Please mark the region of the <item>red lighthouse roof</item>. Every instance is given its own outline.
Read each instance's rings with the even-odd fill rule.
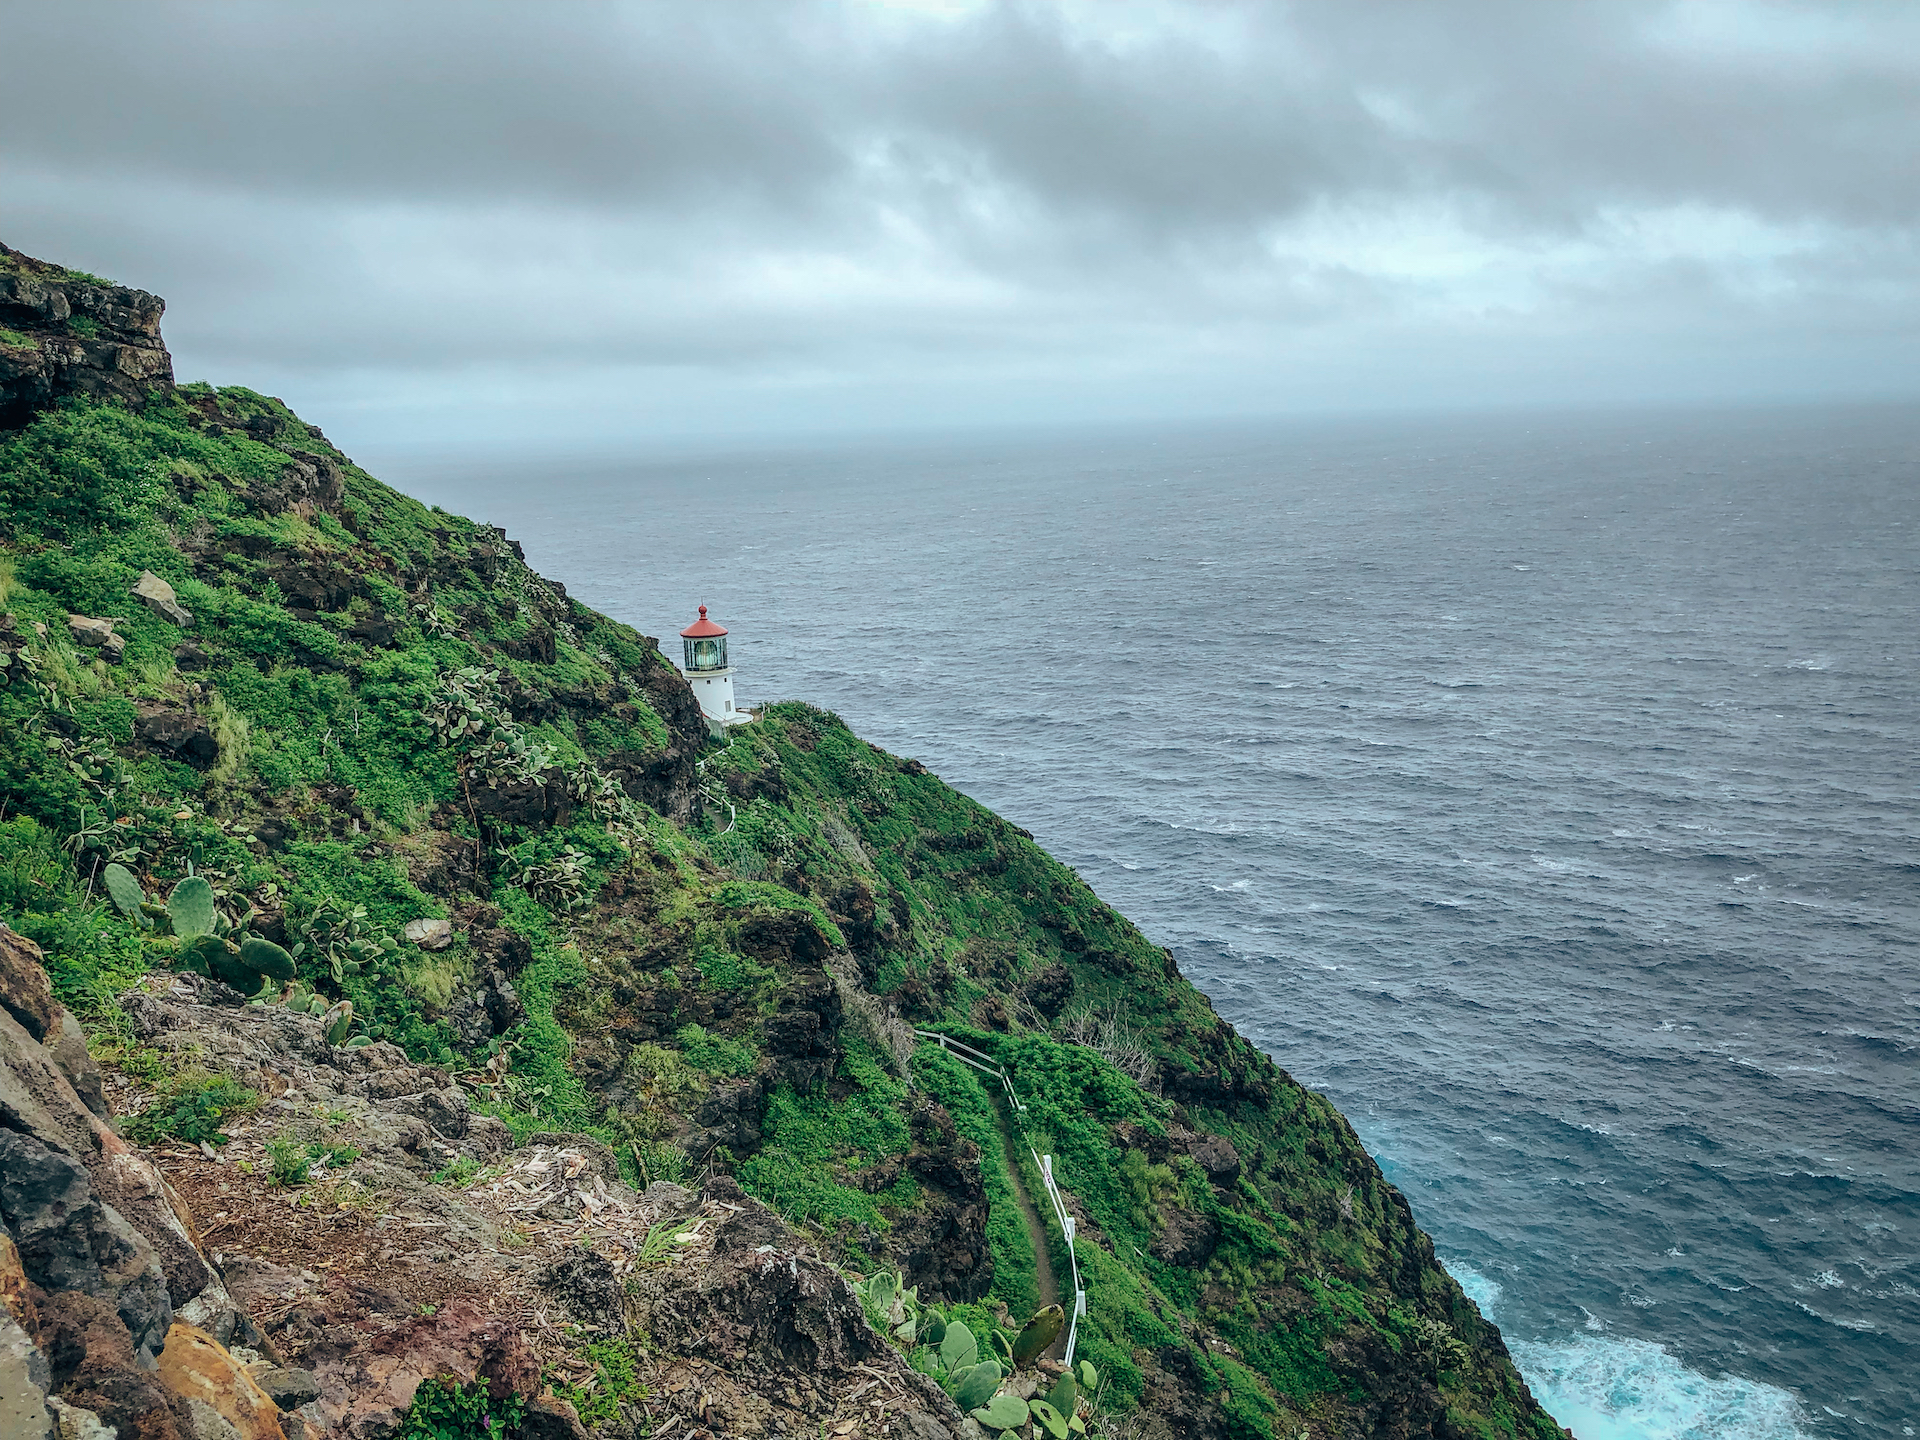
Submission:
[[[679,633],[686,638],[707,638],[723,636],[728,633],[725,629],[707,618],[707,607],[702,604],[699,608],[699,620]]]

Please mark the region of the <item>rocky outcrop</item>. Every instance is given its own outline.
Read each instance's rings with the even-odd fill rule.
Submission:
[[[105,1121],[99,1076],[86,1056],[83,1034],[73,1016],[53,1000],[36,946],[0,926],[0,1190],[0,1296],[6,1304],[10,1327],[0,1338],[0,1352],[35,1385],[49,1434],[55,1421],[47,1402],[56,1397],[129,1435],[152,1435],[158,1440],[188,1434],[186,1413],[156,1392],[151,1373],[177,1316],[185,1316],[229,1338],[248,1329],[204,1253],[180,1198],[152,1162],[116,1135]],[[40,1360],[21,1352],[20,1336],[30,1341]]]
[[[522,1149],[444,1070],[411,1064],[392,1046],[332,1047],[314,1019],[271,1005],[247,1005],[203,976],[156,976],[120,1000],[137,1037],[256,1087],[267,1097],[257,1115],[236,1122],[217,1158],[182,1147],[161,1157],[186,1203],[222,1217],[215,1261],[241,1320],[222,1336],[202,1321],[169,1325],[157,1372],[177,1404],[204,1403],[239,1435],[290,1440],[383,1440],[427,1380],[484,1387],[494,1399],[521,1396],[522,1418],[510,1440],[583,1440],[575,1413],[542,1390],[543,1374],[567,1372],[569,1335],[613,1344],[644,1335],[639,1387],[594,1434],[671,1433],[675,1415],[707,1434],[747,1437],[809,1434],[859,1415],[876,1422],[858,1433],[954,1440],[970,1432],[950,1401],[872,1331],[843,1277],[776,1215],[718,1176],[701,1195],[664,1183],[637,1194],[622,1184],[616,1153],[586,1134],[534,1134]],[[982,1292],[984,1196],[971,1149],[938,1106],[926,1106],[909,1166],[956,1201],[919,1240],[956,1294]],[[314,1202],[302,1219],[267,1182],[267,1141],[351,1147],[350,1167],[313,1178]],[[810,1071],[831,1029],[792,1024],[790,1064]],[[667,1220],[683,1227],[682,1241],[662,1256],[648,1237]],[[783,1014],[831,997],[829,986],[795,991]],[[511,998],[512,987],[492,969],[476,994]],[[22,1009],[46,1009],[29,983],[14,985]],[[328,1202],[320,1196],[380,1196],[376,1208]]]
[[[707,1210],[725,1214],[706,1252],[692,1265],[646,1275],[628,1289],[639,1322],[654,1339],[693,1361],[706,1361],[698,1419],[726,1436],[807,1433],[825,1417],[859,1413],[835,1404],[835,1392],[866,1391],[874,1403],[872,1433],[883,1433],[878,1422],[884,1412],[894,1435],[946,1440],[972,1432],[971,1425],[938,1386],[908,1366],[903,1355],[876,1336],[846,1282],[770,1210],[747,1197],[729,1177],[719,1176],[703,1192]]]
[[[165,302],[155,295],[68,271],[0,245],[0,430],[19,428],[36,412],[68,396],[116,400],[138,406],[154,391],[172,389],[172,363],[158,333]]]
[[[204,1247],[186,1198],[151,1157],[116,1135],[79,1024],[54,998],[36,946],[0,925],[0,1436],[29,1440],[116,1435],[131,1440],[299,1440],[335,1433],[371,1440],[389,1433],[422,1380],[486,1384],[497,1399],[519,1394],[528,1421],[515,1439],[581,1436],[570,1409],[540,1394],[542,1363],[514,1324],[473,1301],[438,1308],[395,1295],[369,1303],[366,1287],[331,1291],[310,1274]],[[472,1112],[467,1096],[442,1071],[411,1065],[389,1045],[340,1050],[327,1043],[317,1020],[275,1007],[239,1005],[238,997],[200,976],[179,977],[124,997],[136,1034],[274,1095],[271,1124],[297,1144],[315,1127],[351,1122],[357,1192],[409,1197],[414,1221],[493,1265],[503,1249],[500,1217],[462,1205],[431,1179],[446,1164],[495,1162],[512,1144],[504,1124]],[[575,1216],[603,1206],[611,1155],[568,1160],[537,1149],[523,1163],[561,1181],[549,1198],[556,1215]],[[289,1248],[317,1260],[329,1227],[326,1216],[300,1221],[278,1202],[267,1213],[292,1220]],[[266,1173],[265,1155],[245,1170],[208,1162],[227,1174],[208,1187],[227,1205],[233,1179]],[[247,1313],[279,1309],[278,1335],[270,1336]],[[381,1314],[405,1317],[396,1324],[366,1325]],[[287,1309],[284,1300],[302,1293],[312,1302]],[[239,1276],[238,1295],[228,1287],[223,1267]],[[321,1375],[288,1360],[312,1358]],[[256,1224],[254,1243],[274,1243]]]
[[[137,708],[135,738],[150,750],[158,750],[170,758],[182,759],[202,766],[210,765],[219,758],[219,744],[206,721],[194,712],[143,701]]]
[[[118,664],[124,654],[126,640],[115,632],[114,626],[121,622],[116,618],[99,618],[71,613],[68,618],[69,638],[78,646],[98,649],[106,662]]]

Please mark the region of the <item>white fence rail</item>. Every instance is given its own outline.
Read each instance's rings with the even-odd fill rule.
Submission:
[[[1080,1274],[1075,1246],[1076,1221],[1066,1208],[1054,1175],[1054,1156],[1039,1154],[1030,1143],[1029,1152],[1042,1178],[1054,1217],[1064,1239],[1072,1276],[1073,1300],[1068,1315],[1067,1339],[1062,1362],[1072,1367],[1077,1341],[1077,1322],[1087,1311],[1087,1296]],[[914,1034],[919,1038],[936,1042],[948,1053],[965,1064],[999,1080],[1012,1106],[1016,1123],[1027,1107],[1019,1098],[1007,1069],[992,1057],[943,1033],[915,1028]]]

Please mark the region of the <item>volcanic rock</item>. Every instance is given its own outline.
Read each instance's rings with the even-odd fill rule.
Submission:
[[[144,570],[131,588],[131,593],[142,600],[151,612],[177,626],[184,628],[192,624],[194,615],[179,603],[171,585],[151,572]]]

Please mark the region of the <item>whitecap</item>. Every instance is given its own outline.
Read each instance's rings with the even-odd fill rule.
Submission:
[[[1799,1403],[1785,1389],[1725,1373],[1715,1378],[1687,1368],[1657,1342],[1604,1336],[1605,1322],[1583,1309],[1588,1333],[1531,1340],[1508,1339],[1508,1347],[1535,1396],[1554,1418],[1584,1440],[1813,1440]],[[1502,1287],[1470,1266],[1446,1260],[1447,1268],[1490,1320],[1502,1296]]]
[[[1804,1440],[1800,1406],[1784,1389],[1726,1374],[1714,1379],[1688,1369],[1655,1342],[1582,1337],[1568,1342],[1509,1342],[1509,1347],[1536,1397],[1556,1419],[1584,1440]]]

